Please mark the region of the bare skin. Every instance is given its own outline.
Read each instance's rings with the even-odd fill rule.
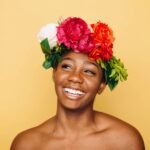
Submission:
[[[95,62],[91,60],[84,54],[75,53],[71,52],[65,56],[62,61],[58,66],[53,72],[53,75],[58,102],[56,115],[37,127],[30,129],[19,134],[12,143],[11,150],[144,150],[144,144],[141,136],[135,128],[128,124],[114,117],[104,113],[94,111],[93,108],[94,99],[97,93],[100,94],[104,89],[106,85],[103,79],[102,75],[103,73],[101,69]]]

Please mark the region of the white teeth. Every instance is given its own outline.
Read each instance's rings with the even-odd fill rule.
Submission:
[[[79,95],[83,95],[84,93],[84,92],[77,90],[68,88],[64,88],[64,91],[72,94]]]

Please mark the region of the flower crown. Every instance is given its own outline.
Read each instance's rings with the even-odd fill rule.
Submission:
[[[49,24],[42,28],[38,35],[38,39],[39,39],[42,50],[45,55],[45,60],[43,64],[43,67],[47,69],[51,67],[55,68],[59,62],[60,62],[63,55],[67,52],[71,51],[83,53],[87,54],[90,58],[94,60],[103,68],[105,80],[111,90],[113,90],[116,86],[118,84],[119,80],[122,81],[126,80],[128,75],[127,71],[124,67],[123,63],[113,55],[113,50],[112,52],[114,38],[112,30],[108,27],[108,25],[101,22],[100,21],[95,24],[91,24],[91,31],[87,24],[83,19],[75,17],[70,17],[64,20],[61,19],[58,24],[52,23]]]

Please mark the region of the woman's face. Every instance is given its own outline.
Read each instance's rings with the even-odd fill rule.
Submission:
[[[56,93],[58,98],[58,104],[60,104],[64,107],[70,109],[81,109],[87,106],[88,106],[92,107],[94,99],[97,93],[101,93],[101,92],[105,86],[105,84],[103,81],[103,74],[102,70],[96,62],[92,60],[90,60],[86,54],[71,52],[69,52],[69,53],[64,56],[63,56],[62,60],[58,65],[53,71],[53,75],[54,79]]]

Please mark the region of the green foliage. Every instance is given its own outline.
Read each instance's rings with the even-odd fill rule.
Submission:
[[[110,58],[109,62],[108,60],[107,62],[101,61],[99,63],[104,70],[105,71],[104,73],[105,79],[111,91],[112,90],[115,88],[119,81],[122,81],[127,80],[127,75],[128,77],[127,71],[124,67],[124,64],[119,60],[121,59],[117,59],[114,55],[111,60]]]
[[[58,45],[52,48],[51,49],[48,41],[48,39],[44,39],[40,44],[43,52],[45,55],[45,61],[43,62],[43,66],[45,69],[49,69],[51,67],[55,68],[61,60],[63,54],[64,54],[70,50],[64,45],[58,46]]]

